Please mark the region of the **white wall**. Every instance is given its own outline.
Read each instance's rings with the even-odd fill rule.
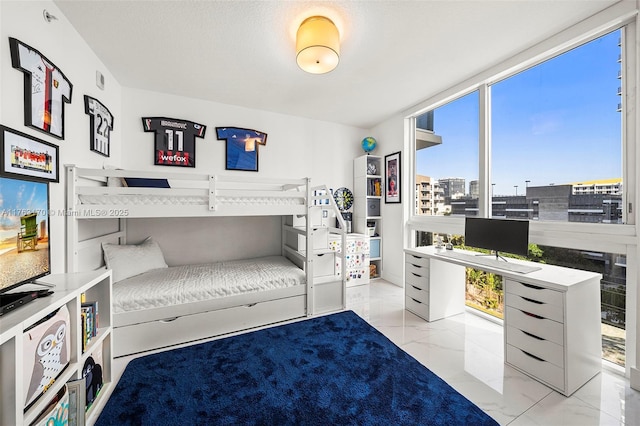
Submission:
[[[359,154],[360,140],[367,134],[364,129],[235,106],[197,99],[135,89],[125,88],[123,92],[122,123],[124,136],[121,164],[124,168],[151,169],[175,172],[177,167],[153,166],[154,135],[143,131],[141,118],[157,116],[188,120],[207,126],[205,138],[196,138],[196,169],[182,168],[178,171],[217,174],[274,177],[310,177],[313,184],[325,184],[332,188],[343,186],[352,187],[352,159]],[[248,128],[268,133],[266,146],[259,146],[259,172],[225,171],[225,142],[217,140],[215,127],[231,127]]]
[[[84,94],[89,95],[99,100],[110,109],[115,118],[115,125],[112,134],[112,155],[119,157],[119,148],[121,137],[121,87],[54,4],[49,1],[0,1],[0,124],[59,146],[60,182],[50,184],[51,201],[50,208],[55,211],[64,209],[64,164],[71,163],[89,167],[101,167],[106,158],[89,150],[89,116],[84,113]],[[8,37],[13,37],[39,51],[57,66],[73,84],[71,104],[65,104],[64,116],[65,140],[60,140],[24,125],[24,73],[11,67]],[[51,215],[50,222],[52,273],[65,272],[65,225],[63,215]],[[97,69],[105,75],[106,86],[104,91],[97,88],[95,82]],[[45,8],[59,19],[47,23],[42,15]]]
[[[383,260],[382,273],[382,278],[399,286],[403,286],[404,257],[403,250],[405,214],[404,205],[413,203],[414,192],[408,188],[408,180],[406,164],[407,159],[404,150],[404,120],[402,115],[396,115],[373,128],[370,133],[377,139],[378,145],[375,154],[383,157],[396,152],[401,151],[401,204],[386,204],[383,199],[381,206],[382,226],[383,231],[382,238],[382,256]]]

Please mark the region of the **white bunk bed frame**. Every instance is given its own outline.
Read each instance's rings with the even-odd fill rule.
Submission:
[[[101,243],[127,244],[127,219],[161,217],[282,216],[282,254],[305,271],[306,284],[289,289],[272,290],[166,307],[128,313],[114,314],[114,357],[156,349],[307,316],[345,309],[346,293],[346,263],[343,258],[340,275],[325,277],[314,277],[313,254],[315,225],[311,218],[321,215],[321,210],[333,210],[339,226],[325,226],[327,232],[341,235],[342,247],[346,247],[346,225],[329,191],[324,185],[312,187],[309,179],[283,179],[142,171],[79,168],[74,165],[66,165],[66,272],[73,272],[103,268]],[[171,188],[128,187],[106,186],[109,178],[125,178],[168,179]],[[117,219],[117,229],[81,238],[80,225],[84,219]],[[305,236],[304,248],[288,246],[287,233]],[[154,203],[158,198],[175,200],[176,204],[168,205]],[[305,216],[304,226],[298,226],[289,218]],[[145,202],[132,204],[131,197],[145,197]],[[94,204],[87,204],[87,198],[93,198]]]

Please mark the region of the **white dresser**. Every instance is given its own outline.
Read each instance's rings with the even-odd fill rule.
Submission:
[[[464,311],[465,267],[471,267],[502,275],[505,283],[505,314],[504,318],[505,362],[568,397],[599,372],[602,364],[602,352],[600,314],[600,274],[550,265],[534,264],[541,269],[525,274],[501,269],[499,262],[492,266],[474,264],[474,255],[463,258],[452,258],[443,256],[443,252],[433,247],[422,247],[414,249],[405,249],[405,308],[429,321],[435,320]],[[509,262],[531,265],[531,263],[509,259]],[[462,304],[462,308],[454,302],[456,297]]]

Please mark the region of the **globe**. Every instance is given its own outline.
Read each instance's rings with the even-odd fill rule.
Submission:
[[[364,151],[368,153],[373,151],[376,147],[377,146],[377,142],[375,138],[371,137],[366,137],[362,140],[361,145]]]

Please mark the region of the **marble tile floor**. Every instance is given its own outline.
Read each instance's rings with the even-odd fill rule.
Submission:
[[[404,289],[382,280],[375,280],[371,284],[347,288],[347,309],[351,309],[407,352],[494,418],[500,425],[521,426],[539,425],[543,426],[640,425],[640,393],[630,388],[628,379],[613,371],[605,369],[568,398],[554,391],[522,373],[504,364],[503,351],[503,326],[470,313],[466,313],[430,323],[404,310]],[[115,359],[112,365],[113,378],[116,383],[131,359],[138,357],[134,355]]]
[[[630,388],[628,379],[612,370],[604,368],[599,374],[568,398],[554,391],[522,373],[504,364],[502,326],[470,313],[466,313],[430,323],[404,310],[404,289],[382,280],[377,280],[368,285],[347,288],[347,308],[353,310],[396,344],[442,378],[460,393],[480,407],[502,425],[542,425],[546,426],[565,425],[640,425],[640,393]]]

